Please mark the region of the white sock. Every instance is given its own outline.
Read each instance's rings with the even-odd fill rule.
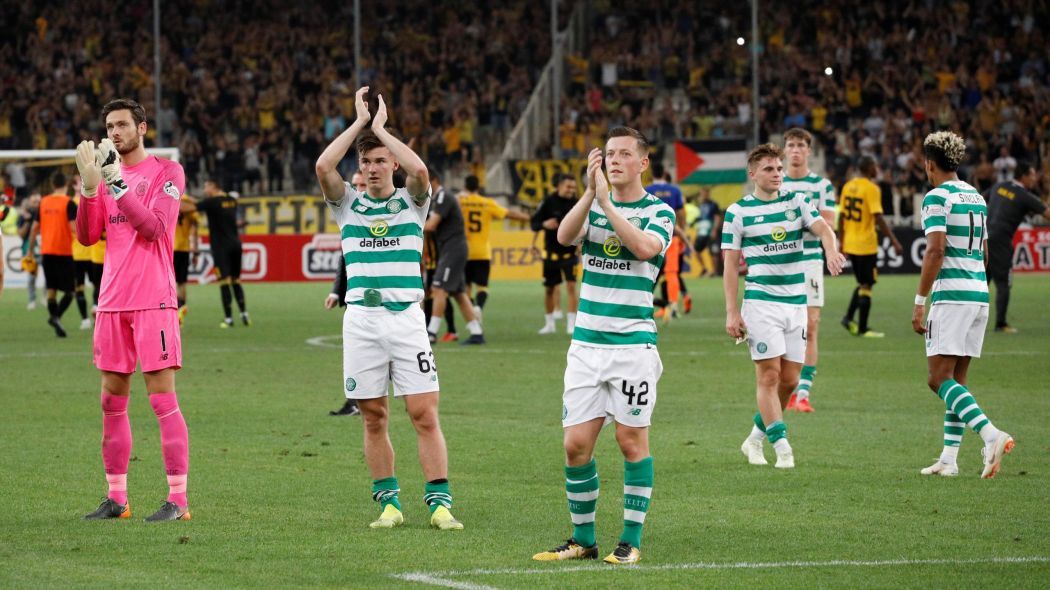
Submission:
[[[567,324],[566,328],[568,332],[572,333],[575,323],[577,314],[575,312],[571,312],[566,315]]]
[[[748,437],[748,441],[751,442],[759,441],[760,442],[764,440],[766,436],[766,434],[756,426],[753,425],[751,432]]]
[[[939,460],[944,464],[955,465],[957,462],[957,458],[959,447],[957,446],[944,446]]]
[[[441,327],[442,321],[443,318],[435,315],[431,319],[428,325],[428,332],[434,334],[438,334]]]
[[[554,313],[545,314],[545,326],[547,327],[554,328],[555,322]]]
[[[471,335],[479,335],[483,334],[481,324],[477,320],[473,320],[467,324],[467,329]]]
[[[994,443],[1000,434],[1000,430],[993,426],[990,421],[987,425],[985,425],[979,434],[987,446]]]
[[[782,454],[786,452],[791,452],[792,450],[787,438],[782,438],[773,443],[774,449],[778,455]]]

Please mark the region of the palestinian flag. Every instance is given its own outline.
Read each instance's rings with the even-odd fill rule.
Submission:
[[[746,139],[692,140],[680,140],[675,142],[676,172],[676,181],[680,184],[715,185],[724,184],[741,184],[747,182],[746,159]]]

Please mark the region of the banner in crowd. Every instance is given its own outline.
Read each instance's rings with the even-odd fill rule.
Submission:
[[[243,236],[242,279],[246,281],[332,281],[343,261],[338,233],[311,235],[273,234]],[[492,280],[542,280],[542,235],[535,237],[537,249],[533,247],[534,234],[529,231],[497,229],[491,233],[492,253]],[[879,243],[878,268],[881,273],[916,274],[920,272],[927,241],[921,229],[899,228],[894,232],[904,247],[903,255],[897,255],[885,237]],[[1050,272],[1050,228],[1019,230],[1014,239],[1014,271],[1019,273],[1032,272]],[[28,275],[21,270],[21,239],[5,235],[2,261],[5,266],[4,283],[6,287],[25,288]],[[214,262],[205,236],[200,243],[200,252],[191,265],[190,282],[207,283],[214,280]],[[687,262],[689,277],[696,276],[700,270],[695,255],[690,252]],[[38,272],[37,283],[43,289],[43,272]],[[706,265],[711,260],[705,256]]]
[[[570,173],[575,177],[581,195],[585,187],[584,179],[586,175],[587,162],[584,157],[564,160],[509,160],[508,165],[511,173],[513,196],[511,201],[533,209],[537,208],[539,204],[545,197],[553,192],[552,180],[555,174]]]
[[[741,137],[731,139],[701,140],[679,140],[674,142],[676,167],[675,182],[682,184],[708,185],[739,184],[747,182],[746,163],[747,159],[746,140]]]

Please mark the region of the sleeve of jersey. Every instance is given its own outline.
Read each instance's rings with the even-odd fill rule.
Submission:
[[[935,189],[926,194],[922,202],[921,217],[923,230],[926,235],[936,232],[946,232],[947,198],[943,192]]]
[[[548,200],[544,199],[531,218],[530,225],[532,231],[541,231],[543,222],[546,221],[546,207],[548,204]]]
[[[671,207],[663,206],[655,214],[652,221],[646,227],[645,232],[655,236],[662,242],[661,255],[666,252],[670,244],[674,229],[675,221],[675,213],[669,209]]]
[[[872,215],[883,214],[882,201],[881,187],[877,185],[871,187],[867,196],[869,209]]]
[[[506,218],[508,210],[497,203],[493,201],[490,204],[490,213],[494,220],[501,220]]]
[[[104,205],[101,201],[101,195],[93,198],[81,197],[81,205],[77,208],[76,219],[76,238],[82,244],[89,246],[98,242],[104,229],[105,223]]]
[[[834,210],[836,203],[836,196],[834,187],[830,181],[826,180],[824,182],[824,186],[820,201],[820,210]]]
[[[741,250],[743,228],[737,216],[738,211],[736,207],[731,205],[725,212],[722,234],[722,250]]]
[[[810,203],[808,199],[800,195],[795,197],[795,201],[802,213],[802,219],[804,227],[809,228],[818,220],[822,219],[817,209]]]
[[[173,163],[166,168],[159,187],[153,186],[154,195],[152,207],[147,209],[139,200],[132,198],[117,199],[117,206],[128,218],[129,222],[138,234],[147,241],[155,241],[167,233],[167,228],[177,223],[178,211],[185,184],[184,174],[181,166]]]
[[[415,195],[411,196],[411,200],[416,207],[422,208],[426,206],[432,195],[432,188],[428,185],[425,191],[419,195]]]

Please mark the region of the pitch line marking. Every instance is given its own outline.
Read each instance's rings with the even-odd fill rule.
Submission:
[[[624,569],[656,571],[681,570],[785,569],[792,568],[861,567],[932,565],[1025,564],[1050,562],[1050,556],[1030,556],[1026,557],[1005,557],[978,559],[917,559],[871,560],[790,561],[780,562],[737,562],[715,563],[708,562],[654,565],[615,566],[603,565],[586,565],[550,568],[513,569],[515,568],[461,570],[441,572],[412,572],[401,574],[391,574],[391,578],[428,585],[466,590],[498,590],[494,587],[466,582],[459,582],[450,578],[465,576],[559,574],[569,572],[604,571],[620,571]]]

